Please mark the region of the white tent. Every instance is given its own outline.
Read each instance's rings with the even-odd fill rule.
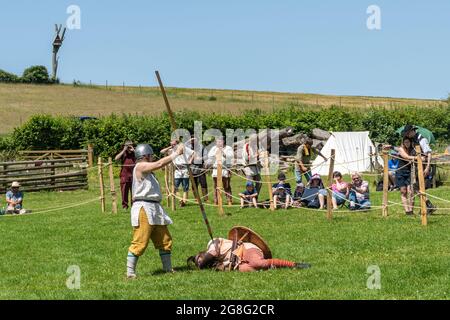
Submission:
[[[321,151],[321,152],[328,160],[331,155],[331,150],[335,148],[335,160],[334,171],[339,171],[343,174],[349,174],[353,172],[361,172],[370,171],[371,166],[370,151],[375,152],[375,147],[369,137],[369,131],[363,132],[334,132],[328,140]],[[312,172],[315,174],[328,175],[330,160],[325,162],[323,158],[318,155],[312,164]],[[382,158],[373,156],[373,161],[378,161],[381,167],[383,164]]]

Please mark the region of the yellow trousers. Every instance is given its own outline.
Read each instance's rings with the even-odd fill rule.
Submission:
[[[172,247],[172,238],[170,233],[166,225],[150,225],[148,219],[147,215],[143,207],[142,209],[141,207],[139,215],[139,226],[133,228],[133,237],[131,246],[129,248],[129,252],[133,253],[136,256],[141,256],[145,251],[149,243],[150,238],[154,245],[155,249],[167,251],[171,251]]]

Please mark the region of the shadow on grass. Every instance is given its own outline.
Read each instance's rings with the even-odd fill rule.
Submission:
[[[175,273],[175,274],[180,273],[190,273],[195,271],[195,270],[187,266],[180,266],[178,267],[174,267]],[[170,274],[173,274],[171,273],[167,273],[161,269],[150,273],[153,276],[162,276]]]

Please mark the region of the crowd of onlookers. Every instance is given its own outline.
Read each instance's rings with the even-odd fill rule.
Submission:
[[[205,150],[202,145],[197,144],[196,148],[192,147],[193,138],[187,142],[184,154],[175,158],[173,162],[174,168],[174,184],[175,194],[179,200],[180,206],[185,206],[188,201],[188,194],[190,187],[188,164],[191,168],[196,186],[200,188],[203,201],[208,202],[209,196],[207,178],[207,173],[212,170],[214,204],[218,204],[218,164],[221,163],[222,191],[228,205],[233,204],[233,197],[231,185],[232,167],[238,162],[234,158],[234,151],[232,147],[225,145],[223,139],[217,138],[214,147]],[[274,205],[278,208],[298,208],[303,207],[325,209],[328,193],[319,175],[312,175],[310,168],[313,152],[327,160],[319,151],[312,148],[312,139],[306,139],[305,143],[298,147],[296,156],[294,174],[297,187],[293,190],[287,181],[285,173],[280,172],[277,183],[273,184],[272,188]],[[255,144],[248,142],[243,145],[242,158],[240,162],[243,178],[247,179],[245,190],[239,193],[240,204],[241,208],[252,206],[257,207],[269,207],[270,199],[261,200],[260,193],[262,184],[261,179],[261,171],[260,156]],[[345,182],[340,172],[335,172],[333,176],[335,182],[331,187],[333,210],[346,204],[351,210],[366,209],[370,208],[368,183],[358,173],[352,174],[352,182]],[[122,206],[126,211],[129,206],[128,202],[132,186],[132,178],[135,161],[132,142],[128,141],[115,159],[122,162],[120,180],[122,195]],[[178,139],[173,139],[168,147],[161,150],[161,154],[170,155],[179,145]],[[301,182],[304,176],[305,184]],[[181,188],[182,194],[178,193]]]
[[[329,192],[325,187],[319,174],[308,176],[306,186],[301,182],[296,184],[296,188],[293,191],[290,184],[287,180],[285,173],[280,172],[278,176],[278,182],[272,185],[273,202],[276,208],[299,208],[304,207],[318,209],[325,209]],[[355,173],[351,175],[352,182],[344,181],[341,173],[337,171],[333,173],[334,184],[333,182],[330,192],[333,209],[337,209],[341,206],[346,206],[351,210],[365,210],[370,209],[369,183],[363,180],[359,173]],[[240,193],[241,203],[241,208],[246,207],[267,207],[270,198],[260,203],[258,201],[258,193],[253,183],[249,181],[246,186],[246,190]]]

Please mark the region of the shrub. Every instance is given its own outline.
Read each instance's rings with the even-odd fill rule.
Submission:
[[[6,72],[6,71],[0,69],[0,82],[7,83],[16,83],[20,82],[20,78],[14,74]]]
[[[49,75],[46,67],[44,66],[32,66],[24,70],[22,78],[22,82],[26,83],[30,83],[41,84],[49,83]]]

